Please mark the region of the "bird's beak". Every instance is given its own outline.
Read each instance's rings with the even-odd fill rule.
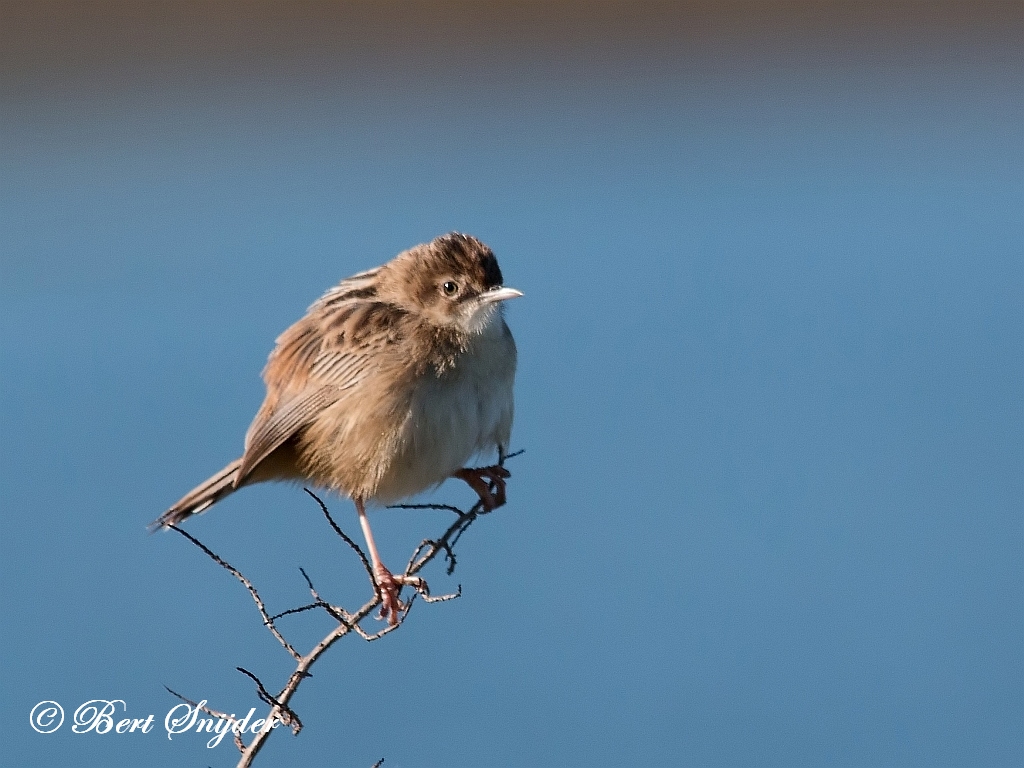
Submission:
[[[508,287],[497,287],[480,294],[479,299],[483,303],[499,302],[523,296],[524,295],[521,291]]]

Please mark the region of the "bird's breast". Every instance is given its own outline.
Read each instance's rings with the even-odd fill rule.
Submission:
[[[431,371],[418,378],[410,402],[409,410],[398,441],[396,455],[382,478],[374,495],[374,501],[386,503],[420,492],[442,482],[469,461],[475,454],[500,448],[507,449],[514,412],[513,387],[516,362],[515,344],[504,322],[498,317],[496,323],[474,339],[452,366],[443,371]]]

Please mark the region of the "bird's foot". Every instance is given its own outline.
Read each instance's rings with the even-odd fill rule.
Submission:
[[[411,586],[419,592],[424,594],[428,594],[426,582],[418,576],[397,576],[391,573],[382,563],[378,563],[375,569],[375,576],[381,599],[381,607],[378,619],[387,620],[390,626],[395,626],[399,623],[403,613],[408,610],[411,603],[404,603],[400,600],[399,595],[402,586]]]
[[[472,468],[463,468],[454,473],[453,477],[463,480],[477,493],[486,510],[490,511],[506,504],[506,485],[505,480],[510,477],[509,471],[498,465],[486,467]]]

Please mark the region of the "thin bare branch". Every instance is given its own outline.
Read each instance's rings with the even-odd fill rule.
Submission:
[[[170,525],[169,528],[176,531],[194,544],[216,562],[235,576],[250,593],[263,619],[264,623],[285,649],[297,660],[301,659],[301,655],[285,639],[276,627],[273,620],[267,612],[263,601],[258,592],[249,580],[235,568],[216,554],[197,539],[176,525]]]
[[[466,515],[461,509],[452,505],[427,503],[421,504],[405,504],[387,505],[387,509],[425,510],[448,511],[460,516]]]
[[[302,489],[316,501],[331,526],[337,535],[343,539],[356,553],[360,558],[370,580],[376,589],[376,582],[370,562],[363,550],[340,528],[331,515],[325,503],[315,494],[307,488]]]
[[[300,720],[293,710],[273,696],[267,690],[262,682],[255,674],[244,668],[239,666],[237,670],[251,679],[256,683],[258,696],[262,701],[278,710],[283,717],[280,718],[282,723],[291,727],[295,736],[299,733],[303,726]],[[312,676],[308,673],[303,673],[303,677]]]
[[[420,593],[423,600],[428,603],[433,603],[449,601],[461,597],[462,592],[461,583],[457,588],[456,592],[435,596]]]
[[[454,593],[432,596],[426,582],[416,575],[439,554],[444,553],[447,574],[452,574],[456,565],[454,547],[465,532],[476,519],[493,511],[486,508],[480,499],[467,512],[453,505],[437,504],[394,505],[390,508],[409,509],[427,509],[452,512],[457,517],[438,539],[423,539],[415,549],[401,578],[414,592],[401,611],[397,625],[389,624],[374,634],[364,630],[361,624],[383,601],[369,560],[359,545],[343,532],[331,515],[325,503],[309,489],[304,489],[317,503],[334,532],[358,555],[373,587],[373,597],[353,613],[322,598],[306,571],[299,568],[314,602],[270,616],[257,590],[244,575],[190,534],[175,526],[169,526],[185,537],[236,578],[250,593],[266,626],[298,664],[277,696],[271,694],[257,675],[242,667],[236,667],[256,684],[258,698],[270,707],[266,722],[278,721],[289,726],[296,735],[302,728],[301,721],[289,705],[303,679],[311,676],[310,669],[323,654],[339,639],[353,631],[368,642],[376,641],[399,627],[408,614],[417,596],[429,603],[443,602],[461,597],[461,584]],[[299,653],[284,639],[274,622],[284,617],[320,608],[338,623],[305,656]],[[244,744],[239,734],[235,732],[235,743],[242,754],[237,768],[249,768],[274,729],[260,729],[248,745]],[[204,705],[199,709],[214,717],[228,720],[232,717]],[[523,453],[518,452],[499,456],[498,466],[503,466],[505,461]],[[193,706],[199,705],[167,688],[170,693]],[[384,762],[382,757],[373,768],[378,768]],[[493,493],[496,485],[493,481],[490,486]]]
[[[288,609],[272,616],[271,619],[276,621],[278,619],[285,616],[304,612],[324,607],[323,603],[313,603],[296,608]]]

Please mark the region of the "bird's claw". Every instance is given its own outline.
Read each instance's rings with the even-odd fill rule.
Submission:
[[[399,618],[402,612],[406,607],[399,598],[399,593],[401,585],[391,572],[382,564],[378,564],[375,570],[375,577],[381,600],[381,608],[378,616],[379,620],[387,620],[391,626],[396,626],[399,622]]]
[[[425,581],[419,576],[394,575],[380,562],[375,569],[375,576],[381,599],[381,608],[377,618],[381,620],[387,620],[390,626],[397,626],[404,612],[409,609],[411,602],[404,603],[400,600],[399,595],[402,586],[410,586],[422,595],[429,595],[429,590]]]
[[[486,510],[490,511],[506,504],[506,479],[510,477],[510,471],[499,465],[485,467],[473,468],[463,468],[455,472],[453,476],[466,482],[478,495]]]

